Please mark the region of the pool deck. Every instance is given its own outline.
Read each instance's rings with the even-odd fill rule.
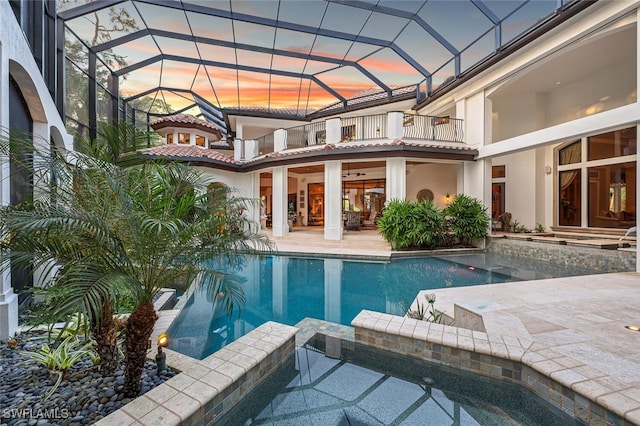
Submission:
[[[490,339],[507,341],[513,337],[531,343],[526,352],[545,355],[533,362],[533,366],[570,385],[570,388],[618,414],[633,424],[640,424],[640,333],[627,330],[625,325],[640,325],[640,273],[612,273],[594,276],[573,277],[459,288],[451,288],[428,291],[436,294],[436,308],[455,318],[457,327],[469,312],[480,317]]]

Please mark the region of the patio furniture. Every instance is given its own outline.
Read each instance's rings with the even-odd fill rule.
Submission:
[[[346,221],[345,228],[348,230],[359,230],[360,228],[360,214],[359,212],[347,211],[346,213],[345,211]]]
[[[363,225],[366,226],[375,226],[376,224],[378,213],[379,212],[375,209],[373,209],[370,214],[369,219],[367,219],[363,220]]]

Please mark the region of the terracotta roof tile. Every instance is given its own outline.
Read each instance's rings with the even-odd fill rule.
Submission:
[[[164,157],[179,157],[192,158],[203,157],[228,163],[233,164],[238,164],[233,157],[214,150],[193,146],[187,145],[168,144],[143,150],[142,153],[153,156]]]
[[[172,126],[177,127],[181,127],[195,128],[212,133],[218,136],[218,139],[222,139],[222,132],[219,127],[205,120],[200,119],[194,116],[185,114],[176,114],[164,117],[163,117],[149,124],[154,130],[158,130],[162,128]]]
[[[264,158],[276,158],[324,150],[355,150],[372,147],[396,146],[400,145],[416,147],[434,148],[439,149],[455,151],[472,151],[475,149],[468,145],[460,143],[442,144],[436,144],[407,141],[396,139],[392,141],[388,140],[362,141],[341,142],[334,144],[328,144],[316,145],[276,152],[269,153],[255,158],[248,161],[255,161]]]

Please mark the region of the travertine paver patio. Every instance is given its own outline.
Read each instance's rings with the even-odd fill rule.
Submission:
[[[627,330],[624,325],[640,325],[640,273],[613,273],[600,275],[562,278],[533,281],[433,290],[428,291],[436,294],[436,308],[454,318],[454,303],[481,317],[491,350],[499,346],[508,351],[509,342],[526,342],[522,355],[523,362],[625,418],[629,422],[640,425],[640,333]],[[456,315],[466,314],[463,310],[458,309]],[[473,324],[473,318],[467,318],[466,323]],[[442,340],[452,339],[444,333]],[[466,320],[457,318],[457,325]],[[473,331],[472,336],[485,333]]]

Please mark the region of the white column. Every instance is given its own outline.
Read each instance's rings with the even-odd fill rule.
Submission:
[[[288,257],[278,256],[273,257],[272,274],[272,312],[275,318],[281,320],[287,316],[287,298],[288,291],[287,287],[288,275]]]
[[[278,152],[287,149],[287,131],[283,129],[277,129],[274,133],[274,152]]]
[[[341,282],[343,261],[340,259],[324,259],[324,303],[325,320],[339,324],[341,320]]]
[[[273,193],[272,216],[272,221],[273,237],[282,237],[288,234],[287,212],[288,184],[288,167],[280,166],[272,168],[272,185]]]
[[[51,135],[48,123],[35,121],[33,123],[33,144],[35,149],[40,152],[45,153],[50,151],[50,141]],[[34,186],[33,191],[34,191],[33,196],[36,199],[43,195],[49,190],[49,173],[41,170],[39,173],[35,173],[33,177]],[[47,266],[41,266],[33,271],[33,286],[41,286],[51,279],[53,274],[59,268],[54,268],[54,272],[50,271],[49,275],[46,274],[47,269],[51,269]]]
[[[387,112],[387,138],[393,140],[398,139],[402,139],[403,135],[403,120],[404,114],[401,112]]]
[[[5,270],[0,277],[0,340],[5,340],[9,337],[14,335],[18,327],[18,297],[13,291],[11,284],[11,276],[9,270]],[[9,127],[9,61],[6,49],[0,43],[0,130],[2,133],[2,137],[8,136],[5,132]],[[0,160],[0,202],[2,206],[10,204],[10,187],[9,182],[10,170],[8,158],[2,157]]]
[[[179,144],[179,134],[177,130],[175,128],[173,131],[173,135],[172,144]]]
[[[333,144],[338,143],[342,140],[341,121],[340,117],[332,119],[326,120],[326,144]]]
[[[244,142],[240,139],[236,138],[235,140],[234,138],[234,160],[236,161],[240,161],[244,159],[244,154],[245,146]]]
[[[386,161],[386,200],[398,199],[403,201],[406,197],[406,158],[388,158]]]
[[[256,201],[250,204],[249,203],[247,215],[251,218],[254,223],[254,227],[253,231],[257,232],[261,229],[260,225],[261,221],[261,214],[260,185],[260,172],[251,172],[251,198]]]
[[[324,216],[325,220],[324,229],[324,239],[329,240],[341,240],[343,231],[342,210],[342,165],[341,161],[334,160],[325,162],[324,211]]]
[[[473,162],[464,162],[464,194],[477,199],[486,207],[489,213],[491,210],[491,159],[483,159]],[[483,248],[485,243],[483,240]]]
[[[190,138],[189,141],[191,146],[195,146],[196,144],[196,135],[195,130],[191,131],[190,130],[189,137]]]
[[[244,155],[245,160],[249,160],[254,158],[258,156],[258,142],[255,140],[245,140],[244,143]]]
[[[468,99],[462,100],[456,103],[456,117],[464,119],[464,137],[467,144],[478,146],[490,145],[492,138],[491,131],[491,102],[487,102],[486,97],[484,92],[480,92]],[[484,159],[473,162],[464,162],[463,169],[463,184],[464,194],[477,199],[486,207],[489,213],[491,209],[491,171],[492,159]]]

